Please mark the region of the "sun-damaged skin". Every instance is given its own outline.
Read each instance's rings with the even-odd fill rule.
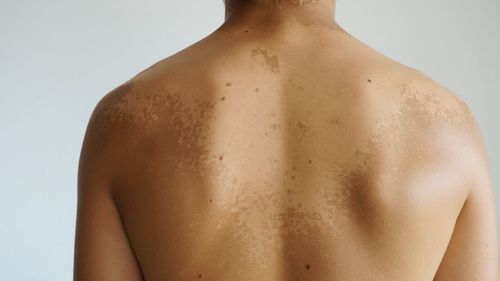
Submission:
[[[252,280],[273,281],[291,280],[416,281],[497,281],[499,263],[496,218],[488,156],[477,124],[469,108],[458,96],[418,71],[389,59],[356,39],[336,24],[295,20],[270,23],[265,26],[246,24],[226,24],[202,40],[150,67],[103,97],[95,107],[88,125],[80,157],[78,180],[78,209],[75,248],[74,281]]]

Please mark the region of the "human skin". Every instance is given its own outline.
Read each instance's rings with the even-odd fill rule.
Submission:
[[[460,97],[417,70],[392,60],[366,45],[341,28],[334,19],[335,2],[309,1],[301,6],[286,2],[281,8],[245,3],[228,7],[224,24],[207,37],[148,68],[106,95],[97,103],[89,122],[81,151],[78,175],[78,206],[75,242],[74,281],[252,280],[378,280],[497,281],[499,264],[497,225],[488,157],[478,124],[470,110]]]

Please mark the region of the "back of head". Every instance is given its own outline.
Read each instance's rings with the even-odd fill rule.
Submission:
[[[270,5],[279,6],[279,5],[284,3],[285,2],[292,2],[295,4],[301,5],[308,0],[223,0],[225,5],[229,5],[230,6],[236,4],[240,2],[252,2],[257,4]]]

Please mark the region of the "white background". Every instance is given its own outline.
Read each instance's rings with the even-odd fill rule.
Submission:
[[[224,14],[222,0],[192,0],[188,1],[154,0],[131,1],[91,0],[80,1],[70,0],[0,0],[0,280],[52,281],[72,279],[74,232],[76,209],[76,172],[81,145],[90,113],[99,99],[108,92],[155,62],[188,46],[209,34],[223,22]],[[336,17],[341,26],[364,42],[388,56],[425,73],[463,98],[473,111],[479,123],[490,155],[497,202],[500,194],[500,1],[428,0],[338,0]]]

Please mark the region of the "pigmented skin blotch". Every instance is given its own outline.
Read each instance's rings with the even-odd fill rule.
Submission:
[[[265,50],[260,48],[256,48],[251,50],[251,58],[256,60],[258,58],[262,59],[264,64],[269,67],[272,72],[275,73],[279,73],[280,71],[279,61],[277,56],[276,55],[272,56],[269,55],[267,50]]]
[[[202,174],[208,171],[208,167],[211,163],[208,159],[211,151],[207,140],[211,133],[211,124],[214,113],[215,102],[190,98],[186,94],[161,87],[153,86],[149,84],[129,82],[119,87],[107,96],[105,100],[100,106],[96,118],[111,128],[125,128],[129,138],[142,142],[146,141],[155,144],[151,149],[156,149],[165,154],[167,164],[162,168],[176,173]]]

